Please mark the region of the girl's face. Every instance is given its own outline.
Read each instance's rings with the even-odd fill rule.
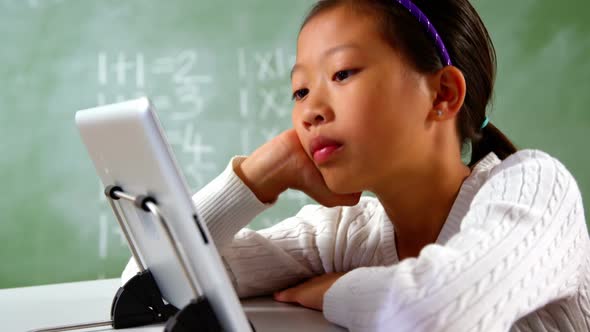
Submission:
[[[433,107],[434,96],[426,77],[415,72],[382,38],[374,21],[371,17],[356,13],[345,6],[341,6],[322,13],[310,20],[302,30],[298,38],[296,62],[292,72],[292,89],[295,101],[292,117],[293,123],[303,147],[319,169],[330,189],[338,193],[349,193],[367,190],[371,191],[384,185],[395,185],[395,180],[421,170],[418,165],[425,165],[431,146],[427,118]]]

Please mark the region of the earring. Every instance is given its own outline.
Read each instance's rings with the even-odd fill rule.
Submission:
[[[443,111],[441,110],[437,110],[436,113],[438,117],[441,117],[443,115]]]

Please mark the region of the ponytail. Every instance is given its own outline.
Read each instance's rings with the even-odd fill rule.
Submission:
[[[488,123],[481,131],[477,138],[471,141],[471,160],[468,166],[472,166],[491,152],[493,152],[497,155],[499,159],[503,160],[518,150],[513,143],[496,127],[492,123]]]

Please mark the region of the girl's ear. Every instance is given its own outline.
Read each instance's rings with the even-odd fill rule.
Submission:
[[[457,67],[451,66],[446,66],[432,76],[432,85],[435,90],[435,97],[433,103],[433,112],[430,113],[438,120],[445,120],[455,117],[463,105],[466,93],[466,84],[465,79],[462,73]]]

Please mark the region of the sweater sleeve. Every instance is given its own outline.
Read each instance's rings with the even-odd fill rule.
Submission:
[[[515,153],[493,169],[491,175],[475,196],[461,224],[461,230],[443,246],[434,244],[424,247],[417,258],[404,259],[401,263],[386,267],[365,267],[356,269],[343,276],[329,289],[324,298],[324,314],[328,320],[356,331],[507,331],[516,319],[556,299],[573,295],[577,289],[585,250],[582,246],[587,235],[580,192],[574,179],[562,164],[544,153]]]

